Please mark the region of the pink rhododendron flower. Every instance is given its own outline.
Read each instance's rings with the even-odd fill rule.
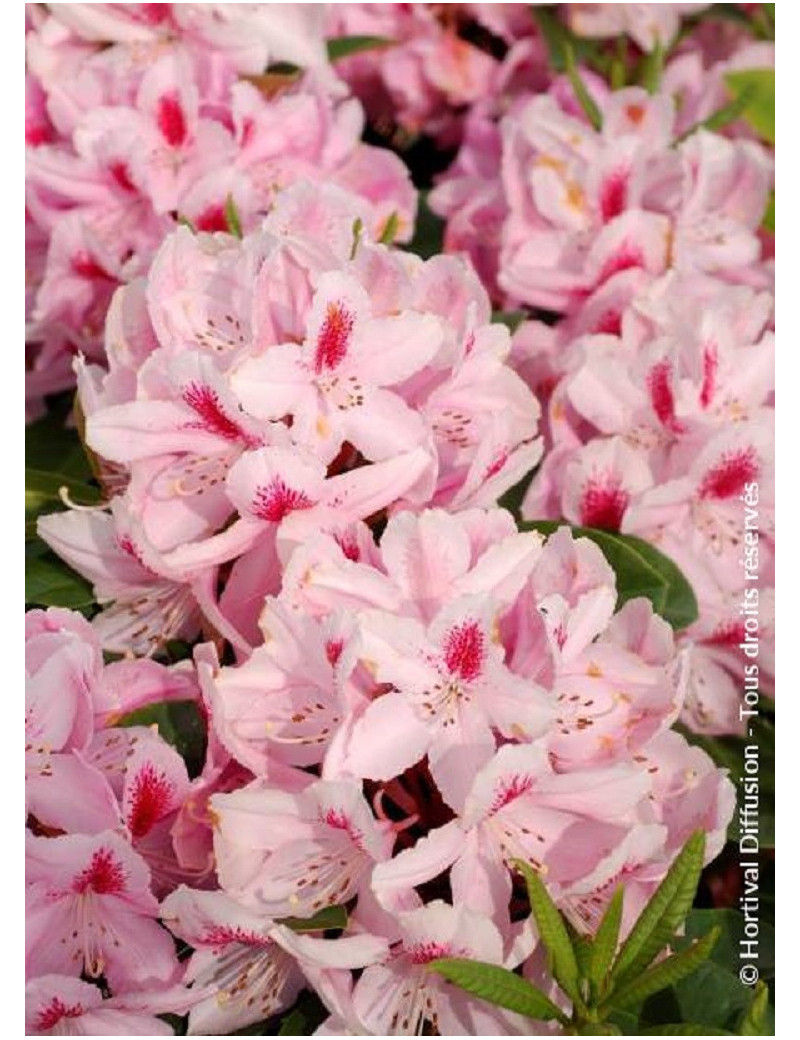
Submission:
[[[97,987],[76,978],[54,974],[48,974],[30,981],[26,987],[26,1035],[173,1035],[173,1028],[145,1008],[136,1008],[136,1001],[126,1002],[125,997],[105,999]],[[176,1007],[176,1003],[170,1002],[169,1007]]]
[[[143,860],[119,836],[107,831],[94,836],[72,834],[59,837],[28,837],[26,865],[27,895],[26,970],[30,978],[50,973],[106,977],[113,991],[168,984],[179,974],[171,938],[157,923],[158,904],[149,889],[149,872]]]
[[[502,300],[574,315],[590,297],[625,272],[638,269],[653,277],[673,268],[682,272],[708,272],[730,281],[742,281],[761,258],[762,248],[757,232],[765,210],[772,177],[772,161],[763,145],[701,130],[678,142],[673,98],[631,87],[594,98],[602,117],[602,130],[592,129],[581,111],[569,112],[555,88],[545,96],[519,96],[498,126],[477,115],[456,162],[432,194],[432,206],[448,218],[447,244],[450,249],[468,251]],[[493,173],[501,162],[500,181]]]
[[[701,3],[638,4],[570,3],[561,6],[570,29],[578,35],[603,38],[627,34],[643,51],[651,51],[659,44],[665,49],[678,33],[682,17],[702,11],[710,5]]]
[[[344,903],[368,884],[373,865],[389,856],[393,842],[393,830],[387,821],[376,821],[355,782],[320,780],[294,795],[259,783],[235,793],[214,796],[212,806],[219,819],[215,840],[218,876],[228,892],[273,917],[299,916],[309,917],[326,906]],[[256,847],[242,825],[246,824],[263,837]]]
[[[152,661],[121,661],[104,667],[98,639],[92,627],[77,613],[55,609],[26,613],[26,808],[38,827],[91,834],[110,828],[122,830],[126,824],[133,837],[143,837],[150,825],[181,801],[179,789],[156,763],[168,761],[167,773],[186,776],[182,761],[157,735],[145,730],[139,738],[132,730],[108,729],[124,715],[153,703],[173,699],[197,699],[195,680],[182,668],[170,670]],[[133,747],[142,737],[150,752],[137,756]],[[143,783],[142,769],[149,770],[155,787]],[[166,783],[171,794],[166,800]]]
[[[199,5],[159,5],[158,17],[151,16],[150,5],[96,5],[64,4],[28,34],[29,64],[26,110],[28,216],[44,257],[29,269],[34,291],[31,303],[31,408],[36,409],[37,396],[69,385],[69,358],[80,351],[102,361],[102,322],[114,289],[145,272],[162,239],[182,216],[204,231],[226,231],[228,199],[233,199],[245,227],[253,227],[283,189],[301,179],[330,180],[363,197],[368,221],[377,236],[392,218],[395,236],[407,241],[414,225],[415,195],[405,168],[395,156],[360,142],[363,119],[358,101],[347,97],[327,65],[320,29],[320,5]],[[259,76],[275,56],[316,70],[270,97],[258,88]],[[254,76],[253,83],[237,77],[243,72]],[[305,35],[315,25],[316,40]]]
[[[367,968],[352,990],[352,1009],[367,1034],[416,1035],[426,1019],[443,1035],[517,1035],[530,1026],[515,1016],[475,999],[444,982],[441,977],[427,970],[426,965],[438,957],[460,957],[498,964],[504,963],[504,946],[501,934],[488,919],[464,906],[454,908],[438,900],[398,916],[399,933],[387,959],[382,963]]]
[[[615,614],[615,577],[596,545],[561,529],[544,544],[538,535],[517,533],[508,513],[475,509],[455,515],[435,510],[392,515],[376,548],[362,526],[331,528],[298,545],[290,529],[278,545],[285,577],[282,590],[267,602],[261,621],[264,642],[244,664],[221,667],[204,652],[197,659],[213,725],[232,754],[260,777],[245,789],[212,797],[218,877],[230,896],[270,916],[305,915],[356,896],[355,918],[366,928],[390,935],[394,916],[419,906],[419,892],[446,874],[454,900],[487,915],[509,940],[512,859],[535,862],[565,908],[580,921],[579,907],[604,904],[623,863],[640,865],[644,899],[679,847],[659,813],[658,800],[667,791],[644,766],[649,749],[671,727],[683,705],[688,683],[687,654],[677,654],[672,631],[645,599],[633,600]],[[706,829],[720,835],[731,803],[728,784],[702,757],[694,768],[708,773],[697,805]],[[321,765],[322,780],[288,766]]]
[[[137,43],[182,36],[196,45],[220,52],[241,72],[258,74],[269,64],[283,61],[305,66],[324,65],[326,61],[322,32],[323,5],[257,4],[78,4],[62,4],[57,13],[58,20],[84,39],[100,43]]]
[[[723,850],[738,798],[714,737],[748,733],[741,705],[774,694],[774,152],[758,97],[734,104],[736,71],[769,77],[774,64],[772,5],[568,4],[541,11],[519,4],[35,4],[26,6],[26,419],[46,415],[49,396],[78,387],[61,489],[64,511],[36,516],[37,536],[93,588],[84,615],[53,607],[26,613],[26,1030],[40,1035],[292,1032],[320,1035],[528,1035],[583,1030],[530,909],[519,862],[535,870],[577,937],[592,939],[614,893],[624,888],[623,941],[691,835],[704,834],[706,864]],[[477,999],[430,968],[441,957],[490,963],[538,986],[566,1016],[541,1022]],[[661,600],[633,561],[640,549],[642,572],[663,553],[674,566],[671,592]],[[739,898],[725,864],[704,879],[713,904]],[[71,448],[84,448],[98,503],[83,506]],[[26,528],[53,484],[48,471],[26,497]],[[30,430],[41,462],[52,418]],[[60,593],[39,580],[27,593],[52,602]],[[428,233],[441,231],[445,254],[429,255]],[[415,234],[417,187],[430,203]]]
[[[374,36],[386,41],[386,46],[350,56],[337,63],[337,71],[362,100],[371,120],[385,134],[397,124],[406,135],[428,134],[445,144],[458,143],[462,109],[481,101],[491,94],[500,64],[496,58],[464,37],[459,22],[471,20],[469,8],[477,5],[387,4],[362,3],[329,7],[328,36]],[[544,56],[541,49],[537,55],[540,66],[544,68]]]
[[[361,203],[334,190],[317,198],[329,220],[328,238],[309,239],[297,210],[310,186],[285,191],[261,231],[243,241],[179,230],[159,250],[145,294],[132,285],[113,309],[111,369],[106,379],[91,369],[81,372],[89,445],[109,463],[110,489],[125,488],[111,500],[111,512],[56,514],[40,521],[41,535],[95,585],[99,600],[115,602],[95,622],[106,647],[150,649],[162,639],[195,632],[199,613],[241,649],[248,645],[219,611],[213,591],[219,566],[238,559],[302,514],[308,526],[334,515],[342,525],[376,515],[399,504],[451,503],[463,506],[495,499],[539,460],[536,400],[504,363],[510,345],[506,329],[488,324],[488,300],[469,270],[455,260],[420,261],[353,234]],[[226,609],[252,630],[252,622],[227,599]],[[235,285],[237,296],[223,304],[221,284]]]
[[[519,367],[534,383],[555,377],[548,413],[552,449],[530,487],[522,509],[527,517],[563,517],[572,522],[635,534],[655,545],[680,566],[698,597],[701,618],[681,638],[695,647],[685,709],[687,722],[709,733],[735,732],[741,730],[735,682],[742,666],[744,572],[742,562],[746,500],[758,511],[761,591],[765,597],[763,679],[766,692],[771,688],[771,646],[769,606],[774,535],[772,422],[774,336],[771,330],[772,295],[712,279],[690,279],[672,274],[635,295],[605,296],[606,316],[614,312],[614,332],[587,334],[576,319],[557,332],[558,355],[547,338],[522,327]]]
[[[190,1008],[189,1032],[228,1034],[289,1008],[305,983],[304,968],[359,968],[380,958],[385,950],[385,943],[377,937],[354,935],[332,940],[294,933],[263,914],[246,908],[222,891],[202,892],[181,888],[172,894],[163,906],[164,918],[172,930],[194,948],[185,979],[186,984],[209,994]]]

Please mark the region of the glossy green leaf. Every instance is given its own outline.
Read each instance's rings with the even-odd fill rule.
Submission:
[[[732,974],[737,974],[741,964],[739,943],[744,935],[744,917],[738,909],[704,909],[691,909],[686,919],[684,933],[672,944],[676,949],[680,949],[707,933],[713,926],[719,929],[720,937],[712,953],[711,960]],[[767,980],[774,976],[775,960],[775,931],[764,919],[759,922],[759,954],[758,967],[761,978]]]
[[[324,908],[311,917],[306,919],[293,917],[281,920],[280,923],[298,932],[306,932],[323,931],[331,929],[343,930],[347,927],[348,917],[345,907],[336,905]]]
[[[71,408],[71,400],[66,400],[57,409],[25,427],[25,465],[37,470],[54,473],[83,482],[90,480],[92,475],[90,465],[83,449],[77,429],[73,426],[66,425],[66,416]]]
[[[677,630],[685,628],[698,618],[697,600],[689,583],[677,566],[667,557],[645,541],[634,536],[592,528],[586,528],[555,521],[524,521],[519,525],[522,530],[536,530],[548,536],[562,526],[569,526],[575,537],[587,537],[598,545],[616,574],[619,607],[632,597],[643,596],[650,600],[655,611]]]
[[[290,1036],[306,1036],[313,1035],[318,1027],[330,1014],[329,1009],[324,1006],[317,995],[308,990],[304,990],[300,995],[295,1005],[282,1019],[277,1035]]]
[[[515,973],[496,965],[461,958],[444,958],[429,962],[428,967],[462,989],[496,1006],[502,1007],[539,1021],[564,1020],[561,1010],[541,991]]]
[[[686,949],[671,955],[643,972],[623,985],[615,986],[606,1005],[601,1006],[601,1013],[611,1007],[624,1009],[639,1004],[649,996],[677,983],[695,971],[700,965],[706,961],[719,937],[719,930],[715,928],[705,936]]]
[[[79,505],[89,505],[96,504],[100,498],[99,490],[84,481],[63,473],[46,471],[26,466],[25,475],[25,500],[26,512],[38,512],[46,505],[61,504],[61,488],[65,489],[71,499]]]
[[[26,553],[25,582],[25,601],[29,606],[49,607],[53,606],[75,609],[85,608],[93,604],[94,598],[91,586],[81,577],[71,570],[53,554],[46,551],[40,553],[36,550]]]
[[[640,1035],[694,1035],[703,1036],[726,1035],[735,1035],[725,1030],[717,1029],[701,1024],[669,1024],[641,1030]]]
[[[116,724],[122,726],[155,726],[160,736],[177,750],[186,763],[190,778],[197,776],[202,770],[205,758],[207,735],[206,725],[197,703],[193,701],[166,701],[144,707],[122,717]]]
[[[536,468],[525,475],[521,480],[506,491],[499,499],[497,503],[499,507],[506,509],[511,513],[518,524],[522,523],[521,518],[521,513],[522,503],[529,487],[536,473]]]
[[[350,35],[328,39],[327,44],[328,59],[333,62],[349,56],[366,51],[381,49],[391,46],[395,41],[389,38],[372,35]]]
[[[419,196],[414,235],[411,242],[402,248],[424,259],[428,259],[442,252],[445,226],[444,220],[434,213],[430,208],[427,201],[428,192],[421,191]]]
[[[769,1002],[769,991],[765,982],[759,981],[754,990],[752,1000],[739,1024],[738,1035],[747,1035],[762,1036],[767,1035],[767,1014]]]
[[[696,831],[689,839],[640,915],[621,948],[612,970],[611,977],[615,990],[622,984],[640,974],[669,942],[685,919],[692,905],[703,863],[705,847],[705,834]]]
[[[91,483],[93,479],[90,463],[83,449],[77,428],[65,425],[65,416],[69,409],[69,401],[65,401],[52,413],[26,427],[25,436],[26,471],[25,484],[26,541],[36,537],[35,519],[41,512],[51,512],[65,508],[60,496],[61,489],[65,488],[68,495],[79,504],[95,504],[100,498],[99,489]]]
[[[762,849],[773,848],[775,844],[775,731],[773,718],[765,712],[761,712],[749,721],[749,732],[746,738],[733,736],[713,737],[693,733],[685,729],[683,731],[689,742],[701,747],[718,765],[729,770],[731,779],[737,786],[737,797],[739,804],[743,803],[744,792],[742,786],[744,750],[746,744],[756,744],[759,749],[759,801],[758,810],[759,844]],[[739,818],[736,812],[729,823],[728,834],[729,840],[739,843]]]
[[[701,1023],[719,1029],[729,1030],[735,1034],[740,1020],[752,1000],[752,991],[742,983],[738,975],[710,960],[703,964],[691,975],[677,984],[673,990],[680,1012],[679,1021]]]
[[[529,864],[521,860],[515,860],[513,866],[522,873],[525,879],[532,912],[541,939],[548,951],[554,976],[561,987],[574,1002],[581,1003],[578,964],[569,934],[559,911],[538,874]]]
[[[297,1009],[292,1009],[283,1019],[276,1035],[281,1036],[299,1036],[308,1035],[306,1028],[306,1017],[302,1011]]]
[[[729,72],[725,77],[725,81],[735,100],[743,94],[747,94],[747,103],[741,115],[763,139],[771,144],[775,144],[775,69],[759,68]]]

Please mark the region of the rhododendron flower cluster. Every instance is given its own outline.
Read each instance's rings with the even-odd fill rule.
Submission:
[[[774,510],[772,434],[774,377],[774,335],[770,330],[773,306],[771,294],[713,279],[670,274],[624,299],[640,279],[637,272],[630,281],[623,276],[575,321],[553,330],[530,322],[517,333],[517,353],[534,384],[554,383],[547,417],[552,446],[526,497],[522,512],[531,517],[563,517],[575,523],[635,534],[660,547],[688,576],[700,602],[700,619],[681,637],[696,647],[685,720],[695,729],[713,733],[738,732],[742,727],[738,689],[747,612],[744,517],[746,508],[757,508],[759,520],[759,607],[763,640],[760,670],[763,692],[771,692],[771,659]]]
[[[331,5],[327,24],[331,35],[371,35],[392,45],[384,49],[354,54],[339,63],[337,70],[363,102],[370,120],[384,135],[398,130],[402,136],[412,138],[423,132],[447,146],[459,143],[465,112],[473,106],[483,106],[507,92],[510,82],[520,79],[528,86],[540,88],[549,81],[545,49],[535,30],[535,23],[523,4],[390,4],[368,3]],[[502,49],[509,52],[501,59],[470,41],[463,31],[466,25],[476,26],[484,33],[499,37]]]
[[[523,513],[640,535],[666,551],[688,575],[701,604],[700,619],[682,639],[698,648],[685,721],[702,732],[740,732],[738,687],[744,637],[743,500],[759,509],[762,634],[766,651],[760,672],[763,692],[771,691],[772,409],[773,405],[772,268],[770,240],[760,230],[773,178],[771,151],[738,121],[713,132],[699,125],[726,106],[725,75],[738,69],[768,67],[775,61],[772,46],[739,36],[725,49],[725,33],[715,43],[690,35],[664,70],[661,90],[652,95],[637,87],[614,90],[586,76],[599,127],[592,126],[576,97],[554,84],[546,94],[520,93],[500,120],[489,109],[473,108],[459,155],[430,197],[433,207],[448,217],[445,243],[451,251],[466,250],[498,302],[553,312],[562,320],[526,322],[515,337],[515,363],[540,398],[549,398],[547,459],[528,491]],[[657,23],[659,5],[568,5],[572,29],[596,37],[628,30],[645,51],[675,31]],[[674,20],[683,5],[662,5]]]
[[[449,218],[446,242],[452,250],[466,249],[499,299],[512,306],[521,304],[570,315],[590,306],[593,297],[623,271],[636,270],[655,277],[673,269],[685,274],[708,273],[728,281],[769,285],[758,234],[772,181],[772,160],[761,144],[700,130],[680,142],[673,97],[665,93],[651,96],[639,87],[610,92],[604,87],[600,102],[603,130],[594,130],[583,115],[567,109],[557,92],[519,98],[498,125],[477,112],[457,161],[431,196],[434,208]]]
[[[774,55],[774,5],[642,4],[30,4],[26,6],[26,413],[29,450],[26,508],[26,1031],[34,1035],[543,1035],[616,1029],[616,946],[600,980],[569,975],[553,949],[563,940],[595,965],[619,912],[618,946],[696,853],[654,934],[648,965],[674,952],[703,863],[702,906],[736,906],[741,877],[721,853],[743,805],[746,764],[733,771],[738,736],[760,744],[774,698],[774,131],[768,114]],[[637,996],[639,1031],[690,1032],[755,1031],[760,988],[719,1024],[672,1023]],[[475,962],[458,968],[519,985],[511,1005],[445,974],[442,958]],[[536,893],[566,925],[546,929]],[[650,936],[621,985],[634,985]]]
[[[201,864],[175,838],[180,817],[187,812],[198,781],[190,781],[182,757],[153,730],[142,726],[118,726],[126,715],[151,703],[198,698],[193,672],[182,665],[169,669],[150,660],[122,661],[104,667],[100,647],[91,626],[78,614],[55,608],[26,615],[26,808],[29,816],[26,852],[27,905],[26,974],[30,980],[28,1013],[36,1032],[51,1031],[62,1019],[90,1015],[111,1026],[144,1028],[146,1032],[164,1032],[159,1022],[142,1018],[159,1010],[144,994],[174,986],[182,974],[171,939],[158,923],[159,896],[183,879],[202,880],[213,870],[208,856]],[[88,980],[104,977],[114,997],[107,1007],[99,990],[79,981],[82,975]],[[181,1004],[182,994],[173,990],[162,1010]]]
[[[304,182],[282,192],[263,228],[240,241],[232,236],[179,229],[165,240],[144,285],[138,281],[118,291],[107,326],[109,372],[81,363],[79,381],[87,444],[100,458],[113,496],[107,510],[55,514],[40,521],[41,536],[95,585],[99,601],[114,603],[94,621],[106,650],[148,652],[168,638],[196,635],[200,613],[239,648],[247,647],[264,594],[277,588],[276,538],[287,527],[297,541],[330,517],[345,525],[407,504],[489,505],[539,462],[538,401],[505,363],[511,345],[507,328],[490,324],[488,296],[461,260],[439,257],[425,262],[371,240],[366,224],[366,208],[353,196]],[[215,590],[222,566],[230,571],[220,602]]]
[[[79,350],[101,360],[104,317],[114,288],[145,273],[160,243],[180,219],[206,231],[227,230],[226,206],[232,199],[244,227],[254,227],[282,189],[303,177],[341,185],[364,196],[369,226],[379,234],[391,217],[397,238],[408,239],[414,222],[415,195],[406,170],[398,157],[360,142],[364,119],[359,101],[348,96],[327,65],[321,35],[317,47],[304,34],[315,15],[292,14],[298,25],[285,24],[285,5],[86,5],[62,4],[37,20],[28,33],[29,77],[26,114],[27,215],[31,243],[29,273],[32,291],[29,337],[33,345],[27,391],[34,413],[42,396],[71,385],[71,360]],[[295,60],[312,69],[290,85],[259,76],[270,60]]]

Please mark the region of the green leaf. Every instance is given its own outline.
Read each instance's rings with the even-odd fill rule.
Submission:
[[[302,70],[298,65],[285,61],[268,64],[263,76],[251,77],[244,77],[257,86],[269,90],[271,86],[276,85],[285,86],[298,78]]]
[[[388,218],[379,238],[380,243],[389,245],[393,243],[396,237],[399,226],[399,217],[397,212],[393,211]]]
[[[649,94],[655,94],[660,86],[664,68],[664,63],[666,51],[661,40],[657,40],[652,51],[643,55],[639,67],[638,78],[640,83]]]
[[[762,222],[762,227],[774,233],[775,231],[775,192],[771,191],[769,196],[764,216]]]
[[[170,1013],[163,1013],[156,1016],[159,1019],[169,1025],[172,1030],[174,1035],[178,1035],[185,1036],[188,1022],[188,1016],[181,1016]]]
[[[615,988],[639,974],[670,941],[687,916],[693,901],[703,863],[705,847],[705,834],[699,831],[691,836],[637,920],[622,947],[612,969],[611,978]]]
[[[499,499],[497,503],[499,507],[506,509],[511,513],[518,524],[521,524],[521,508],[523,500],[536,472],[535,468],[525,475],[521,480],[506,491]]]
[[[305,989],[300,995],[294,1007],[283,1017],[279,1027],[276,1032],[273,1026],[269,1031],[271,1035],[296,1036],[312,1036],[318,1027],[331,1013],[322,1003],[315,993]]]
[[[622,1032],[615,1024],[607,1022],[601,1023],[593,1023],[589,1022],[582,1025],[577,1031],[577,1035],[622,1035]]]
[[[237,238],[242,239],[243,235],[241,220],[233,195],[229,193],[226,198],[224,205],[224,214],[229,233]]]
[[[617,39],[615,56],[612,59],[609,71],[610,83],[613,91],[619,90],[624,88],[627,83],[627,40],[624,36],[620,35]]]
[[[751,992],[735,974],[721,967],[711,959],[703,964],[691,975],[677,984],[673,991],[679,1007],[681,1021],[706,1024],[715,1028],[731,1030],[735,1035],[737,1023],[750,1002]]]
[[[71,499],[78,504],[85,505],[96,504],[100,498],[99,490],[80,479],[75,478],[63,473],[46,471],[25,466],[25,500],[26,512],[37,512],[46,505],[61,503],[61,489],[65,488]]]
[[[327,49],[329,61],[333,62],[354,54],[365,51],[385,48],[392,45],[396,42],[390,38],[371,35],[351,35],[332,38],[327,41]]]
[[[402,248],[426,260],[444,251],[443,246],[445,222],[430,209],[427,200],[429,192],[420,191],[413,240]]]
[[[91,482],[93,477],[89,461],[83,449],[77,429],[65,426],[65,416],[70,407],[70,401],[66,400],[52,413],[26,427],[26,472],[25,489],[26,541],[36,537],[35,518],[42,512],[63,508],[59,491],[64,487],[72,499],[81,504],[94,504],[99,500],[100,492]]]
[[[514,866],[524,875],[532,912],[541,938],[550,956],[553,974],[564,992],[577,1004],[582,1004],[582,999],[579,983],[579,974],[577,961],[571,941],[562,917],[537,872],[527,863],[521,860],[514,860]]]
[[[165,701],[143,707],[120,718],[116,724],[123,727],[134,726],[155,726],[160,736],[177,751],[185,761],[190,778],[197,776],[202,770],[205,759],[207,736],[206,726],[198,704],[193,701]]]
[[[306,1024],[306,1017],[300,1009],[294,1009],[285,1016],[281,1022],[280,1027],[276,1035],[281,1036],[299,1036],[308,1035],[305,1030]]]
[[[443,958],[429,962],[428,967],[462,989],[496,1006],[502,1007],[540,1021],[557,1020],[564,1023],[565,1019],[559,1008],[541,991],[515,973],[496,965],[461,958]]]
[[[81,577],[73,572],[53,554],[46,551],[36,549],[31,552],[26,552],[25,581],[25,603],[32,606],[48,607],[53,606],[77,609],[93,605],[94,598],[91,586]]]
[[[570,526],[574,537],[587,537],[597,544],[615,572],[617,581],[618,607],[636,596],[644,596],[650,600],[655,611],[677,630],[687,627],[698,618],[697,601],[690,584],[675,564],[655,548],[637,537],[599,529],[568,525],[563,522],[534,521],[520,523],[521,530],[536,530],[545,535],[551,534],[562,526]]]
[[[744,917],[740,911],[733,909],[692,909],[686,919],[684,934],[672,944],[676,949],[680,949],[706,934],[713,926],[720,930],[720,938],[713,950],[711,960],[732,975],[737,974],[741,964],[739,943],[744,935]],[[775,938],[774,929],[762,919],[759,924],[759,957],[758,966],[761,979],[768,980],[774,976],[775,955]]]
[[[605,911],[592,944],[588,970],[588,977],[596,994],[602,994],[617,948],[624,901],[624,890],[620,887],[615,892]]]
[[[602,129],[602,115],[599,109],[582,79],[576,67],[574,50],[570,44],[565,44],[564,51],[566,67],[566,72],[576,97],[593,128],[598,131]]]
[[[775,788],[774,784],[775,766],[775,733],[773,720],[764,712],[750,720],[749,727],[752,732],[746,737],[713,737],[692,733],[685,729],[681,730],[690,742],[702,748],[717,764],[729,770],[732,779],[737,786],[738,803],[743,804],[743,764],[746,744],[758,745],[760,762],[759,789],[758,836],[760,848],[773,848],[775,843]],[[739,843],[739,816],[735,813],[729,825],[728,832],[729,840]]]
[[[673,954],[623,985],[614,988],[609,999],[600,1009],[601,1014],[612,1007],[624,1009],[640,1003],[649,996],[675,984],[696,970],[709,956],[719,937],[719,929],[714,929],[687,949]]]
[[[575,36],[569,29],[553,12],[543,5],[536,5],[532,10],[548,52],[549,64],[557,73],[565,73],[567,69],[567,47],[571,49],[574,57],[580,62],[597,63],[597,45],[587,39]]]
[[[748,87],[740,94],[705,119],[694,125],[678,137],[675,143],[679,144],[701,129],[705,129],[716,132],[742,116],[754,95],[753,87]]]
[[[767,1035],[767,1013],[769,1001],[769,991],[765,982],[759,981],[755,988],[752,1001],[739,1024],[738,1035],[747,1035],[762,1036]]]
[[[775,141],[775,73],[774,69],[763,69],[739,70],[728,73],[725,77],[726,84],[736,99],[747,91],[748,100],[742,114],[753,129],[767,142],[774,145]]]
[[[65,425],[65,418],[71,407],[71,399],[52,412],[26,427],[25,434],[25,466],[38,470],[62,475],[65,483],[69,477],[82,482],[88,482],[92,476],[90,465],[84,451],[76,427]]]
[[[497,310],[492,312],[491,322],[496,323],[501,323],[507,326],[512,335],[517,329],[527,318],[527,313],[523,310]]]
[[[584,979],[588,978],[590,960],[592,951],[592,937],[587,935],[581,934],[576,931],[567,923],[568,931],[572,947],[574,951],[578,968],[579,979]]]
[[[336,905],[324,908],[308,919],[292,917],[284,919],[278,922],[298,932],[324,931],[330,929],[344,930],[347,926],[348,918],[346,907]]]
[[[697,1035],[701,1036],[726,1035],[735,1035],[725,1030],[717,1029],[701,1024],[669,1024],[642,1030],[640,1035]]]

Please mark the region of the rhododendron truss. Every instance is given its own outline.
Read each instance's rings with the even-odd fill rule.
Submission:
[[[114,288],[145,273],[163,237],[182,219],[205,231],[227,230],[227,201],[233,199],[244,227],[254,227],[279,192],[302,177],[342,185],[364,197],[369,224],[379,235],[390,219],[398,239],[410,238],[417,201],[407,171],[395,155],[360,142],[363,120],[360,103],[338,82],[328,63],[315,6],[258,4],[104,5],[62,4],[43,14],[43,5],[32,5],[26,40],[30,68],[26,117],[27,217],[31,242],[30,368],[25,391],[32,414],[41,409],[41,397],[73,384],[70,360],[78,351],[102,361],[104,317]],[[309,67],[305,77],[278,90],[259,75],[269,63],[288,60]]]
[[[774,659],[774,4],[350,4],[26,4],[26,365],[25,1022],[28,1035],[508,1036],[594,1034],[768,1035],[773,1031]]]
[[[362,222],[360,200],[327,186],[322,192],[305,182],[284,191],[261,230],[244,238],[179,229],[161,246],[146,284],[122,288],[113,305],[107,371],[81,362],[78,378],[88,446],[97,454],[110,498],[108,511],[82,509],[41,519],[41,536],[95,586],[98,600],[114,602],[95,622],[106,650],[146,652],[169,638],[196,634],[201,617],[246,652],[263,596],[281,584],[275,540],[303,540],[307,531],[334,521],[342,526],[407,504],[446,503],[459,507],[492,501],[533,467],[541,456],[536,399],[506,364],[511,338],[504,327],[491,324],[487,295],[466,265],[452,258],[418,259],[371,240]],[[313,239],[306,229],[311,204],[323,221]],[[215,596],[222,566],[229,571],[223,598]]]

